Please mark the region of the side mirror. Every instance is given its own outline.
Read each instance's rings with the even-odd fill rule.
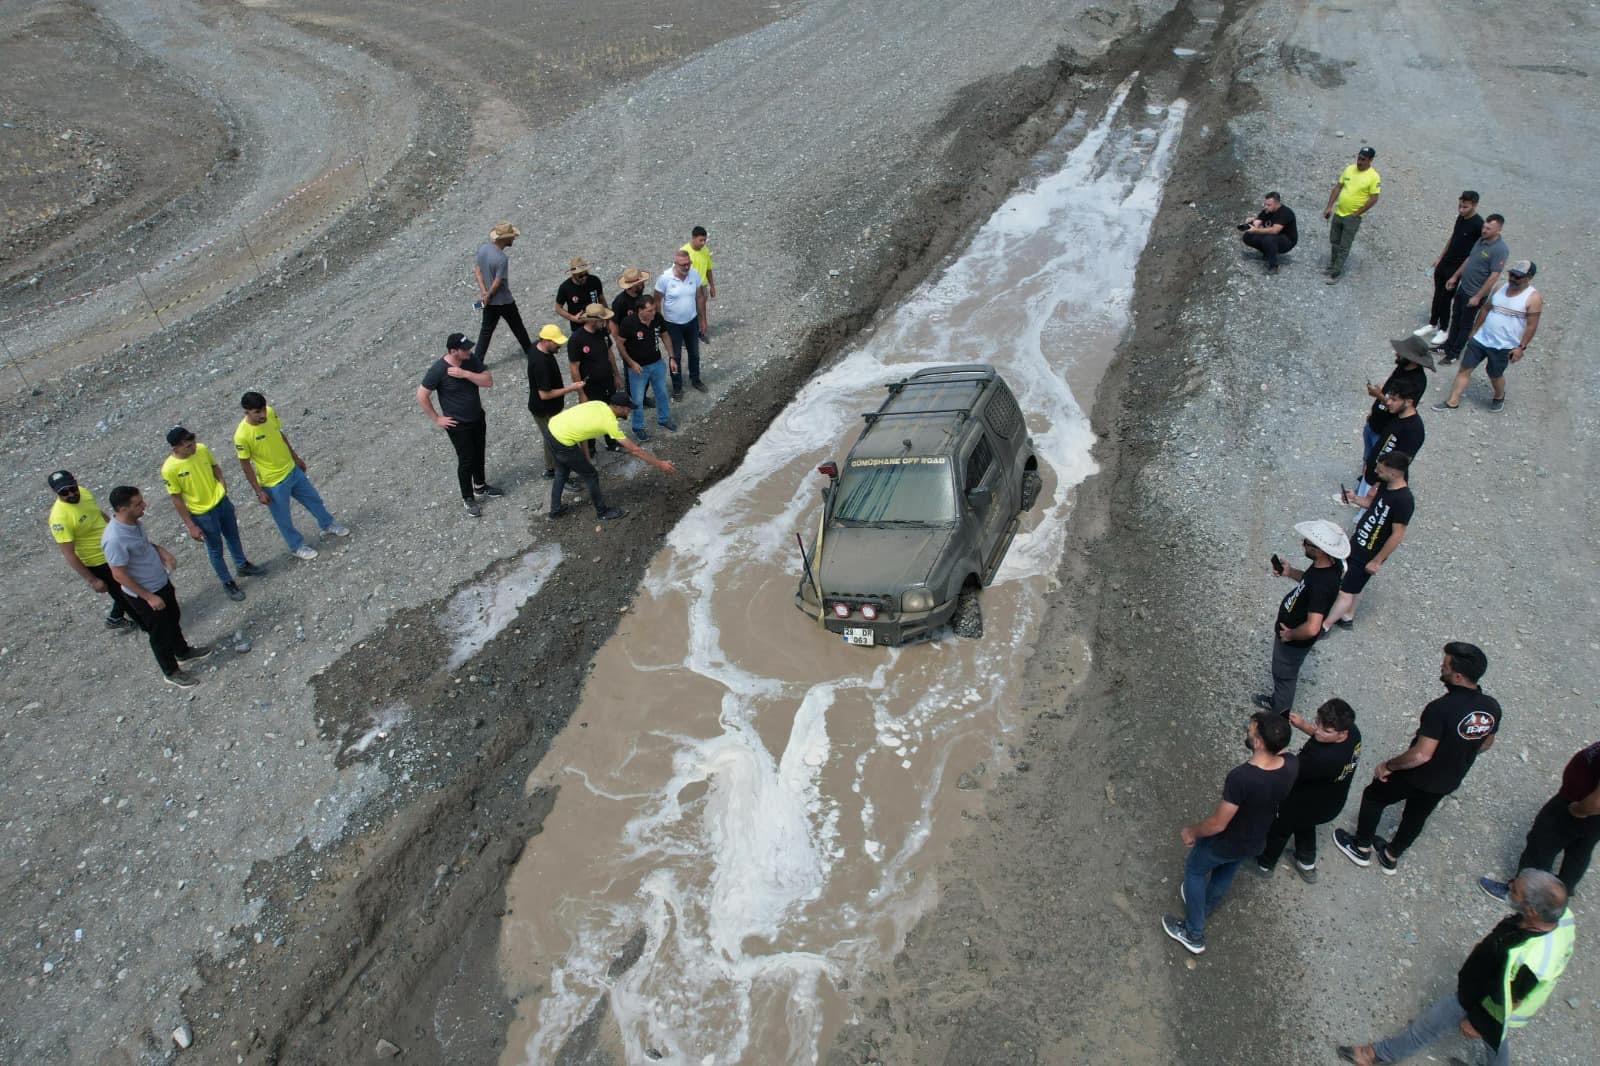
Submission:
[[[836,462],[831,460],[819,465],[817,468],[818,473],[832,480],[836,480],[839,474]]]
[[[979,511],[986,510],[992,501],[992,490],[984,485],[967,491],[966,497],[969,503],[974,509]]]

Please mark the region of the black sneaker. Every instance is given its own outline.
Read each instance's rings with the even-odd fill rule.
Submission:
[[[620,447],[614,439],[609,436],[605,438],[605,450],[608,452],[615,452],[621,450]]]
[[[1269,880],[1273,878],[1274,874],[1274,868],[1266,865],[1257,859],[1252,861],[1248,864],[1254,873],[1264,880]]]
[[[1486,877],[1480,877],[1476,883],[1485,894],[1501,903],[1509,903],[1509,883]]]
[[[238,602],[243,602],[246,598],[245,594],[235,581],[224,582],[223,587],[228,598],[233,601]]]
[[[464,500],[463,505],[466,512],[470,517],[476,518],[481,517],[482,513],[481,507],[476,500]]]
[[[641,429],[633,431],[635,439],[640,442],[648,442],[651,438],[649,434]]]
[[[1374,837],[1374,854],[1384,874],[1392,876],[1397,874],[1398,860],[1389,858],[1389,846],[1388,841],[1381,837]]]
[[[1271,694],[1259,693],[1252,696],[1251,702],[1258,707],[1269,712],[1275,711]]]
[[[244,576],[251,577],[264,575],[268,572],[267,567],[255,564],[247,561],[247,562],[237,565],[236,570],[239,575]]]
[[[473,490],[476,497],[497,498],[504,496],[503,490],[490,484],[486,484],[481,486],[475,486]]]
[[[179,688],[184,689],[195,687],[199,683],[199,679],[186,671],[179,669],[170,674],[164,675],[164,679],[167,683]]]
[[[675,401],[681,401],[683,394],[682,386],[674,386],[672,390],[672,399]]]
[[[603,521],[609,521],[618,520],[624,518],[627,513],[624,509],[613,507],[598,514],[598,518]]]
[[[656,406],[654,398],[648,396],[644,398],[641,406],[645,408],[653,408]]]
[[[1439,365],[1448,365],[1456,363],[1459,357],[1452,355],[1445,355],[1438,360]],[[1453,410],[1454,408],[1448,408],[1445,409]]]
[[[200,645],[188,648],[187,651],[178,653],[175,658],[181,663],[187,663],[200,661],[210,656],[214,650],[211,645]]]
[[[1351,862],[1360,867],[1366,867],[1371,864],[1372,856],[1370,849],[1360,848],[1351,834],[1342,829],[1335,829],[1333,833],[1333,841],[1335,845]]]
[[[1318,880],[1318,873],[1314,862],[1308,865],[1301,863],[1297,857],[1294,861],[1294,868],[1296,872],[1303,881],[1308,884],[1315,884]]]
[[[125,616],[107,616],[104,620],[104,625],[108,630],[119,631],[127,631],[135,628],[135,624],[133,620]]]
[[[701,380],[691,380],[690,384],[695,390],[703,393],[707,391],[706,387]]]
[[[1197,938],[1190,933],[1184,921],[1170,915],[1163,915],[1161,921],[1164,932],[1194,955],[1202,954],[1206,950],[1203,937]]]
[[[571,508],[567,506],[561,506],[547,513],[547,520],[554,520],[564,516],[570,512]]]
[[[543,478],[547,480],[553,480],[555,472],[553,468],[549,469],[546,469],[543,474]]]
[[[1354,625],[1354,619],[1350,617],[1340,619],[1336,619],[1333,624],[1338,627],[1345,630],[1353,629]]]

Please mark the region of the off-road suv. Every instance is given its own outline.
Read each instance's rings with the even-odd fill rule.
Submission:
[[[853,645],[897,645],[930,637],[946,622],[959,636],[982,636],[978,591],[991,582],[1017,529],[1021,513],[1033,507],[1041,485],[1034,448],[1015,397],[994,368],[979,364],[922,370],[888,387],[889,395],[877,411],[865,415],[867,425],[842,467],[831,461],[817,468],[829,481],[822,491],[824,504],[815,541],[803,554],[803,570],[795,604]]]

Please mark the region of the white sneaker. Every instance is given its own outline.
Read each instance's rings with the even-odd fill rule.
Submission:
[[[302,544],[299,548],[295,549],[292,554],[303,560],[308,560],[316,558],[319,554],[317,550],[308,544]]]
[[[1421,337],[1434,331],[1435,327],[1431,324],[1427,324],[1413,331],[1411,335]]]
[[[1444,344],[1448,338],[1449,334],[1446,330],[1441,329],[1435,331],[1429,341],[1430,346],[1436,347]]]
[[[350,529],[339,522],[334,522],[324,529],[323,532],[337,537],[345,537],[350,535]]]

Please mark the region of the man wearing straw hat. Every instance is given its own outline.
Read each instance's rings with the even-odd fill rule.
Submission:
[[[491,229],[488,241],[478,247],[474,269],[482,306],[481,330],[474,350],[480,360],[486,359],[490,340],[498,322],[503,318],[526,355],[532,346],[516,304],[510,293],[508,276],[509,264],[507,252],[521,232],[511,222],[500,222]]]
[[[627,267],[622,272],[618,280],[619,293],[610,304],[614,317],[611,323],[611,332],[618,352],[624,351],[624,339],[620,331],[622,321],[635,312],[644,294],[645,286],[652,276],[649,272],[639,268]],[[664,321],[657,312],[653,321],[654,332],[659,342],[665,337]],[[641,407],[652,408],[656,406],[648,380],[645,385],[645,392]]]
[[[582,257],[574,257],[569,262],[568,276],[558,287],[556,294],[556,312],[566,322],[569,333],[575,332],[581,327],[586,310],[590,305],[597,304],[606,307],[602,283],[599,278],[590,273],[592,265]]]
[[[1426,372],[1436,369],[1435,361],[1425,341],[1416,335],[1389,341],[1395,353],[1394,367],[1380,388],[1369,380],[1365,384],[1367,394],[1374,400],[1363,430],[1363,452],[1361,466],[1364,471],[1393,417],[1384,398],[1403,382],[1411,382],[1416,388],[1416,404],[1420,405],[1427,386]]]
[[[1345,532],[1331,521],[1320,519],[1297,524],[1294,528],[1301,536],[1304,553],[1312,564],[1303,570],[1291,567],[1276,555],[1271,558],[1272,573],[1298,582],[1281,602],[1276,618],[1274,648],[1271,660],[1272,692],[1254,695],[1253,702],[1263,709],[1287,716],[1292,709],[1301,665],[1323,631],[1323,623],[1338,595],[1343,570],[1342,561],[1350,554],[1350,544]]]

